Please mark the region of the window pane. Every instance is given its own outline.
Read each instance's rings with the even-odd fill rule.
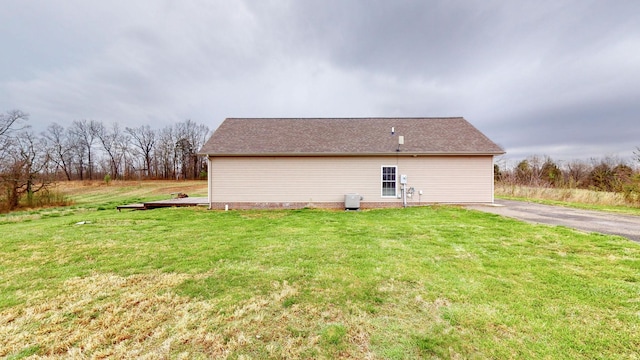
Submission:
[[[383,190],[382,195],[385,196],[395,196],[395,188],[393,187],[383,187]]]
[[[396,167],[382,167],[382,196],[396,196]]]

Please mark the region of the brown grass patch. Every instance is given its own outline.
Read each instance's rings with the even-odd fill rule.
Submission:
[[[181,185],[162,187],[157,188],[154,192],[156,194],[167,194],[176,193],[181,192],[179,193],[184,193],[190,196],[196,196],[193,194],[205,194],[206,196],[207,190],[207,183],[201,181],[194,184],[190,183],[186,183]]]
[[[258,358],[308,358],[323,353],[321,329],[328,324],[344,324],[347,329],[346,342],[349,346],[341,350],[340,357],[353,358],[366,354],[371,357],[369,350],[369,332],[365,313],[356,316],[344,314],[341,310],[331,307],[322,309],[307,305],[283,306],[284,300],[298,295],[298,289],[285,282],[274,282],[270,294],[258,296],[229,308],[221,308],[212,300],[199,300],[175,294],[173,288],[185,281],[200,276],[160,272],[123,277],[111,274],[97,274],[87,277],[70,279],[64,283],[57,296],[45,296],[44,292],[30,295],[26,305],[7,309],[0,313],[0,358],[35,348],[40,358],[198,358],[225,358],[232,354],[251,354]]]
[[[631,206],[635,205],[627,202],[621,193],[598,191],[583,189],[575,189],[543,187],[532,187],[516,185],[500,184],[495,184],[495,194],[498,196],[533,199],[539,199],[595,205],[614,206]]]
[[[64,193],[70,195],[99,194],[112,192],[117,189],[127,189],[127,192],[145,194],[149,193],[154,194],[170,194],[174,192],[182,192],[191,195],[190,193],[199,194],[207,194],[207,182],[199,180],[175,181],[177,180],[155,180],[133,181],[113,180],[108,184],[103,181],[92,180],[94,181],[67,181],[57,183],[55,188]]]
[[[180,325],[194,309],[202,310],[203,303],[191,303],[190,299],[179,297],[165,290],[171,288],[185,279],[185,275],[167,274],[136,275],[126,278],[108,274],[100,274],[85,278],[76,278],[66,281],[60,294],[44,302],[37,300],[28,302],[23,309],[8,309],[0,316],[0,336],[3,340],[5,350],[0,351],[0,357],[21,351],[23,347],[37,345],[42,355],[54,357],[63,356],[128,357],[132,357],[143,353],[160,357],[168,355],[163,344],[166,340],[166,332]],[[45,297],[32,294],[32,298],[41,299]]]

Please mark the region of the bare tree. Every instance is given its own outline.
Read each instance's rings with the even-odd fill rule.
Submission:
[[[117,122],[107,127],[100,121],[83,119],[74,121],[66,128],[56,123],[49,125],[40,137],[43,141],[45,152],[49,157],[47,171],[67,180],[80,179],[78,180],[93,179],[101,172],[110,174],[115,178],[129,177],[135,174],[147,177],[194,179],[200,177],[206,170],[206,160],[196,153],[204,144],[211,132],[207,126],[187,120],[156,130],[147,124],[137,128],[127,127],[123,130]],[[4,159],[10,151],[14,151],[15,134],[21,129],[27,127],[20,123],[28,117],[26,113],[16,110],[0,115],[0,160]]]
[[[200,174],[206,167],[206,163],[203,157],[198,157],[197,152],[205,143],[209,134],[209,128],[202,124],[198,125],[190,119],[176,125],[176,134],[177,139],[175,148],[176,150],[176,157],[180,163],[179,165],[181,173],[184,178],[198,178]]]
[[[120,178],[120,168],[122,160],[127,149],[127,135],[122,132],[118,124],[119,123],[113,123],[110,130],[101,123],[96,123],[93,129],[95,136],[100,142],[104,151],[108,157],[110,171],[113,178]]]
[[[575,187],[579,188],[583,187],[588,186],[589,180],[590,166],[583,161],[577,160],[573,160],[566,164],[565,177],[566,179],[565,183],[570,187]]]
[[[28,119],[28,115],[19,110],[12,110],[4,114],[0,114],[0,182],[6,191],[4,192],[7,208],[12,209],[18,206],[19,197],[17,191],[14,191],[16,184],[20,183],[22,167],[22,160],[20,156],[18,140],[19,136],[15,136],[15,132],[24,129],[27,125],[17,126]]]
[[[56,123],[47,126],[47,130],[43,134],[44,139],[46,139],[47,147],[49,153],[52,161],[55,163],[58,169],[62,170],[67,180],[71,180],[71,167],[73,160],[73,146],[69,141],[68,135],[62,126]]]
[[[190,166],[193,162],[193,158],[194,154],[193,146],[189,140],[189,139],[185,137],[181,137],[175,144],[175,150],[176,158],[178,162],[179,170],[179,176],[186,180],[189,176],[189,170]]]
[[[133,145],[139,150],[144,160],[145,171],[147,177],[151,177],[152,161],[152,156],[154,149],[156,141],[156,133],[149,125],[145,125],[137,128],[131,128],[127,127],[126,131],[131,137],[133,141]]]
[[[28,120],[28,115],[19,110],[6,111],[8,112],[5,114],[0,114],[0,167],[6,158],[10,154],[14,138],[11,133],[21,130],[27,126],[17,126],[18,124]]]
[[[80,180],[84,179],[84,174],[85,158],[86,160],[86,164],[87,176],[90,181],[93,177],[94,155],[93,148],[95,143],[97,130],[100,124],[100,123],[94,120],[87,121],[86,118],[82,120],[77,120],[73,121],[71,126],[70,131],[77,145],[76,153],[79,158],[79,170]]]
[[[29,115],[19,110],[13,110],[5,112],[7,114],[0,114],[0,138],[5,136],[14,131],[18,131],[24,129],[24,127],[17,127],[18,123],[28,120]]]
[[[18,136],[14,137],[11,143],[11,149],[9,158],[4,161],[4,168],[0,176],[5,188],[7,196],[7,208],[10,210],[17,208],[21,197],[26,193],[28,202],[32,204],[32,195],[47,187],[52,181],[47,171],[49,160],[50,159],[46,151],[42,151],[45,147],[42,138],[37,138],[30,132],[22,132]]]
[[[158,140],[154,152],[154,158],[157,164],[154,168],[158,169],[162,178],[167,179],[172,178],[176,176],[177,162],[175,152],[175,144],[176,142],[174,134],[174,130],[172,126],[167,126],[158,133]]]

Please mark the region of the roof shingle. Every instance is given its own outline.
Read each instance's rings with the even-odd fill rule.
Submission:
[[[462,117],[450,118],[227,118],[218,128],[199,152],[206,155],[227,156],[260,155],[264,156],[281,155],[377,155],[420,154],[485,154],[496,155],[503,154],[504,150],[488,138]],[[398,139],[400,135],[404,136],[404,145],[398,146]],[[390,134],[393,126],[395,131],[394,135]]]

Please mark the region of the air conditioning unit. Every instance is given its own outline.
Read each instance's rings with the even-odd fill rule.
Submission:
[[[345,194],[345,210],[359,210],[360,206],[360,201],[364,199],[363,198],[362,196],[356,193]]]

